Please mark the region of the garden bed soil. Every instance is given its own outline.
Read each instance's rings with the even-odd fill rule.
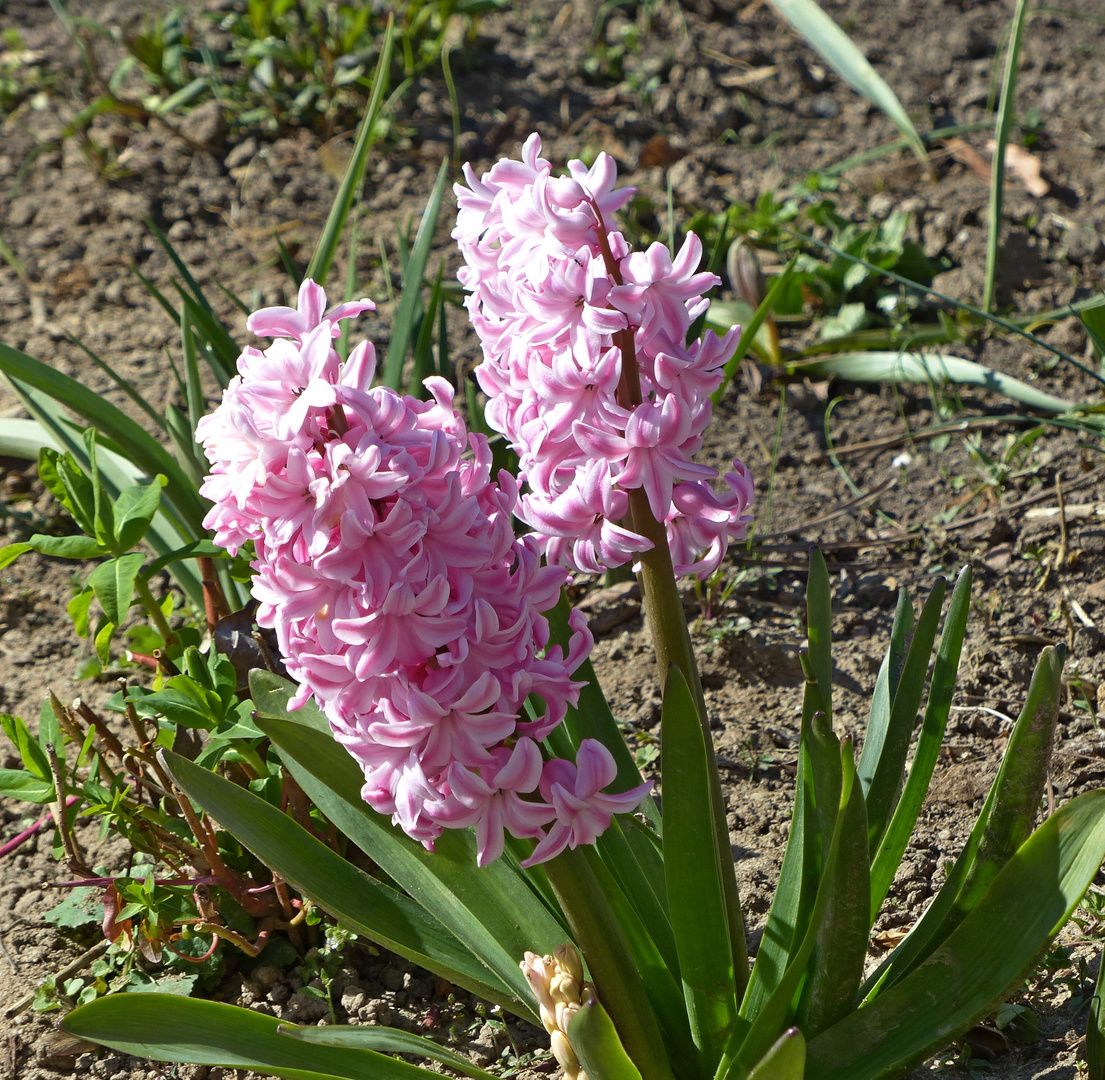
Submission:
[[[980,468],[957,435],[948,442],[909,438],[952,405],[968,417],[990,417],[1002,402],[981,392],[931,396],[928,389],[771,382],[770,372],[751,368],[729,388],[710,432],[706,459],[719,466],[738,455],[756,475],[760,563],[734,552],[738,584],[722,603],[689,599],[728,802],[731,834],[752,937],[765,916],[787,836],[799,726],[804,569],[808,545],[821,544],[833,576],[837,727],[862,739],[867,707],[901,585],[922,596],[937,576],[975,568],[973,612],[948,736],[917,834],[876,931],[884,945],[917,917],[970,830],[1043,643],[1068,644],[1067,685],[1049,790],[1057,804],[1105,781],[1105,529],[1100,438],[1048,427],[1023,461],[1002,472]],[[85,101],[74,96],[78,58],[44,0],[0,3],[0,30],[18,29],[39,65],[67,76],[0,120],[0,231],[26,275],[0,262],[0,341],[32,354],[130,410],[129,403],[68,337],[75,334],[161,407],[176,393],[163,355],[178,348],[177,332],[131,271],[133,265],[167,292],[172,271],[143,220],[159,223],[216,303],[215,278],[255,306],[288,298],[274,234],[304,263],[337,189],[315,134],[229,131],[212,104],[162,126],[98,117],[89,134],[117,163],[105,171],[64,128]],[[678,219],[798,184],[805,176],[897,137],[883,115],[839,81],[762,0],[691,0],[631,5],[609,17],[604,40],[617,44],[623,20],[653,14],[617,78],[593,77],[595,0],[531,0],[483,20],[471,67],[454,58],[463,155],[479,173],[537,129],[553,161],[603,149],[654,203],[665,226],[669,183]],[[1105,208],[1105,29],[1096,0],[1066,0],[1066,13],[1037,11],[1028,24],[1018,87],[1017,114],[1036,119],[1034,146],[1051,189],[1039,198],[1010,183],[998,299],[1023,311],[1045,311],[1100,290]],[[96,941],[43,921],[68,872],[54,860],[46,831],[0,862],[0,1074],[32,1080],[87,1074],[108,1080],[221,1074],[162,1066],[73,1044],[53,1030],[56,1014],[11,1009],[41,978],[64,968]],[[920,124],[985,122],[995,54],[1013,11],[1008,1],[830,2],[825,3]],[[845,172],[833,197],[843,213],[875,221],[898,209],[912,213],[912,235],[951,268],[936,284],[944,293],[978,303],[985,259],[988,183],[957,154],[937,147],[932,180],[908,154],[892,153]],[[111,688],[74,680],[88,648],[76,645],[66,611],[75,567],[29,554],[0,572],[0,710],[36,719],[46,690],[99,703]],[[449,1027],[481,1063],[512,1053],[506,1032],[464,999],[449,1005],[435,980],[361,943],[352,949],[333,989],[338,1020]],[[453,130],[443,81],[423,77],[399,109],[399,141],[374,154],[364,193],[368,230],[388,240],[420,213]],[[1071,960],[1038,970],[1020,999],[1039,1015],[1040,1040],[997,1054],[986,1075],[1014,1080],[1074,1080],[1097,951],[1070,927]],[[648,758],[659,720],[660,699],[633,590],[588,584],[585,602],[600,629],[594,660],[613,706]],[[953,351],[1077,402],[1101,396],[1093,380],[1019,338],[993,336]],[[327,1018],[291,969],[242,963],[210,993],[301,1023]],[[57,528],[58,510],[26,462],[0,461],[7,531]],[[555,1072],[533,1031],[512,1030],[524,1076]],[[133,26],[135,5],[108,1],[72,5],[104,25]],[[1042,330],[1050,342],[1083,357],[1086,336],[1074,318]],[[363,243],[357,272],[378,302],[386,296],[374,243]],[[0,841],[12,837],[34,818],[27,805],[0,799]],[[92,862],[120,870],[123,846],[84,831]],[[454,351],[463,366],[478,362],[475,337],[451,311]],[[919,1071],[966,1077],[953,1048]],[[996,455],[1012,426],[979,427],[980,448]],[[386,345],[389,304],[357,328]],[[453,273],[458,261],[443,223],[434,251]],[[0,420],[23,415],[17,398],[0,387]],[[244,342],[244,318],[226,301],[218,308]],[[1065,492],[1065,560],[1058,566],[1062,530],[1055,488]],[[963,138],[987,160],[985,132]],[[0,741],[0,765],[15,765],[13,747]]]

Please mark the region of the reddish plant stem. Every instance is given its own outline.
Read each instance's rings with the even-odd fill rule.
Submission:
[[[55,813],[51,811],[19,834],[0,846],[0,859],[16,850],[43,829],[56,821]],[[65,809],[80,801],[80,796],[70,795],[65,800]]]

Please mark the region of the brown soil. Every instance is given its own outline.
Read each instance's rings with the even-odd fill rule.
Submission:
[[[732,557],[746,572],[727,601],[702,611],[695,626],[729,800],[731,832],[751,927],[763,922],[787,835],[800,702],[803,568],[807,544],[823,544],[834,576],[838,726],[862,736],[867,704],[901,584],[917,595],[968,562],[976,569],[975,608],[948,738],[920,827],[878,931],[911,923],[970,829],[1042,643],[1067,641],[1078,675],[1063,713],[1051,784],[1056,802],[1101,783],[1105,772],[1105,552],[1100,439],[1051,428],[1000,485],[979,472],[957,436],[945,447],[907,436],[933,422],[936,403],[925,389],[790,385],[747,377],[727,394],[711,433],[710,456],[747,462],[761,485],[756,524],[767,565]],[[127,402],[66,337],[74,333],[161,405],[175,393],[162,352],[178,348],[176,331],[131,272],[132,265],[167,290],[171,269],[142,221],[147,214],[166,230],[202,285],[218,280],[253,303],[282,302],[287,290],[272,232],[306,259],[336,190],[312,133],[228,133],[215,109],[204,105],[169,128],[98,118],[90,134],[126,168],[105,174],[63,129],[76,111],[76,56],[44,0],[0,1],[0,31],[15,27],[63,81],[0,120],[0,233],[24,265],[26,281],[0,262],[0,340],[52,364],[127,408]],[[601,149],[616,157],[624,177],[664,208],[670,181],[679,218],[796,184],[803,176],[895,138],[890,122],[835,78],[761,0],[689,0],[638,5],[655,13],[619,80],[586,77],[595,0],[531,0],[483,22],[481,50],[470,70],[455,61],[464,156],[480,171],[536,128],[554,161]],[[1096,0],[1068,0],[1066,13],[1038,13],[1028,24],[1018,91],[1018,113],[1040,117],[1035,146],[1052,191],[1036,199],[1014,183],[1008,190],[999,300],[1023,311],[1045,311],[1100,289],[1105,207],[1105,30]],[[937,119],[983,122],[994,57],[1013,6],[987,0],[931,0],[913,5],[844,0],[826,5],[926,129]],[[952,261],[938,289],[978,302],[986,236],[988,183],[964,164],[939,152],[933,182],[907,156],[889,155],[847,172],[834,196],[842,212],[871,220],[905,208],[926,251]],[[104,688],[73,680],[87,647],[75,645],[65,610],[74,566],[27,555],[0,573],[0,709],[34,720],[47,688],[97,702]],[[0,866],[0,1000],[9,1006],[94,941],[58,931],[41,917],[61,896],[48,885],[63,878],[44,833]],[[425,77],[400,107],[401,142],[375,157],[364,194],[371,230],[388,240],[421,209],[453,132],[443,83]],[[645,745],[658,724],[660,702],[636,603],[609,592],[588,598],[605,622],[595,656],[614,709]],[[1041,971],[1025,1000],[1040,1014],[1041,1040],[997,1056],[988,1076],[1074,1078],[1085,1014],[1084,981],[1072,967]],[[116,1080],[169,1075],[151,1064],[53,1041],[48,1017],[23,1011],[0,1020],[8,1075],[37,1080],[80,1073]],[[341,975],[339,1016],[414,1024],[434,999],[433,980],[361,947]],[[1094,381],[1019,339],[993,337],[954,351],[1076,401],[1102,396]],[[228,974],[217,994],[290,1019],[315,1019],[293,978],[271,967]],[[0,462],[4,498],[38,530],[58,512],[26,463]],[[499,1033],[462,1002],[460,1024],[484,1062],[507,1049]],[[107,0],[74,7],[110,26],[134,22],[133,4]],[[363,244],[357,270],[371,296],[386,295],[374,244]],[[1071,318],[1047,330],[1048,340],[1081,357],[1086,335]],[[27,806],[0,799],[0,840],[12,837],[32,819]],[[1066,491],[1066,564],[1044,572],[1060,548],[1060,518],[1030,513],[1056,506],[1056,484]],[[669,139],[669,164],[640,165],[642,148],[658,134]],[[962,394],[963,416],[986,416],[999,402],[989,395]],[[474,337],[457,317],[453,330],[457,356],[475,361]],[[93,861],[118,868],[125,854],[110,840],[91,849]],[[839,399],[828,422],[843,467],[827,460],[826,399]],[[992,453],[1013,428],[981,428],[981,446]],[[0,387],[0,418],[22,415],[16,397]],[[226,303],[220,312],[243,341],[245,320]],[[437,247],[451,271],[457,262],[443,225]],[[386,343],[389,305],[366,331]],[[878,496],[829,517],[854,499],[851,486]],[[625,16],[614,13],[605,38],[617,43]],[[986,133],[964,137],[986,158]],[[28,522],[3,518],[12,539]],[[15,765],[11,746],[2,745],[0,765]]]

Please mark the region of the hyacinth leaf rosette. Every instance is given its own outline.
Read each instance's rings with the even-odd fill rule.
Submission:
[[[865,981],[869,932],[912,833],[944,738],[970,606],[971,572],[959,576],[940,627],[945,586],[938,584],[918,617],[904,592],[876,684],[861,758],[833,725],[830,576],[816,550],[810,561],[801,739],[790,841],[755,963],[750,969],[709,722],[677,589],[676,575],[710,573],[747,525],[752,481],[739,463],[724,477],[694,461],[735,334],[685,341],[714,277],[698,273],[696,240],[679,252],[632,252],[609,220],[623,200],[606,157],[556,177],[533,137],[521,156],[458,188],[462,280],[485,357],[477,376],[487,397],[486,423],[517,451],[520,473],[493,472],[487,440],[462,422],[444,379],[426,380],[427,401],[375,386],[372,344],[337,351],[343,321],[372,310],[366,299],[328,310],[320,286],[305,280],[297,307],[257,311],[249,328],[272,344],[245,350],[219,408],[196,432],[213,467],[201,490],[213,505],[204,522],[222,546],[251,551],[258,623],[274,630],[292,683],[262,672],[251,679],[257,723],[318,809],[384,871],[375,880],[248,789],[168,753],[163,765],[192,800],[303,894],[349,927],[523,1017],[543,1023],[566,1076],[657,1080],[856,1080],[897,1077],[986,1015],[1068,918],[1105,857],[1105,792],[1083,793],[1035,827],[1057,718],[1062,654],[1043,650],[993,788],[963,851],[922,920]],[[384,1055],[417,1053],[444,1062],[436,1043],[282,1032],[273,1020],[210,1003],[150,998],[143,1028],[111,998],[76,1009],[64,1023],[71,1032],[148,1057],[247,1067],[283,1076],[399,1077],[425,1071]],[[664,820],[585,676],[592,640],[583,617],[562,608],[568,575],[629,563],[639,568],[664,691],[662,774]],[[513,517],[533,530],[517,537]]]

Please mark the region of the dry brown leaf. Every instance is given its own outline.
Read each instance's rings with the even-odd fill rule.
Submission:
[[[952,158],[968,167],[983,179],[989,182],[990,176],[990,166],[973,147],[960,138],[954,137],[944,140],[944,145],[951,153]]]
[[[1034,197],[1039,198],[1047,194],[1050,189],[1050,184],[1041,174],[1041,160],[1019,145],[1009,144],[1005,150],[1005,166],[1021,180],[1025,187]],[[995,147],[992,139],[986,146],[992,153]]]
[[[665,135],[659,134],[652,137],[643,145],[638,158],[638,166],[644,168],[669,166],[686,156],[686,150],[674,147]]]
[[[893,928],[886,930],[877,932],[872,935],[871,942],[877,947],[888,951],[894,948],[904,940],[908,932],[907,928]]]
[[[776,74],[778,69],[776,65],[768,65],[754,68],[745,71],[725,73],[719,76],[718,81],[719,85],[725,88],[732,88],[745,89],[759,83]]]

